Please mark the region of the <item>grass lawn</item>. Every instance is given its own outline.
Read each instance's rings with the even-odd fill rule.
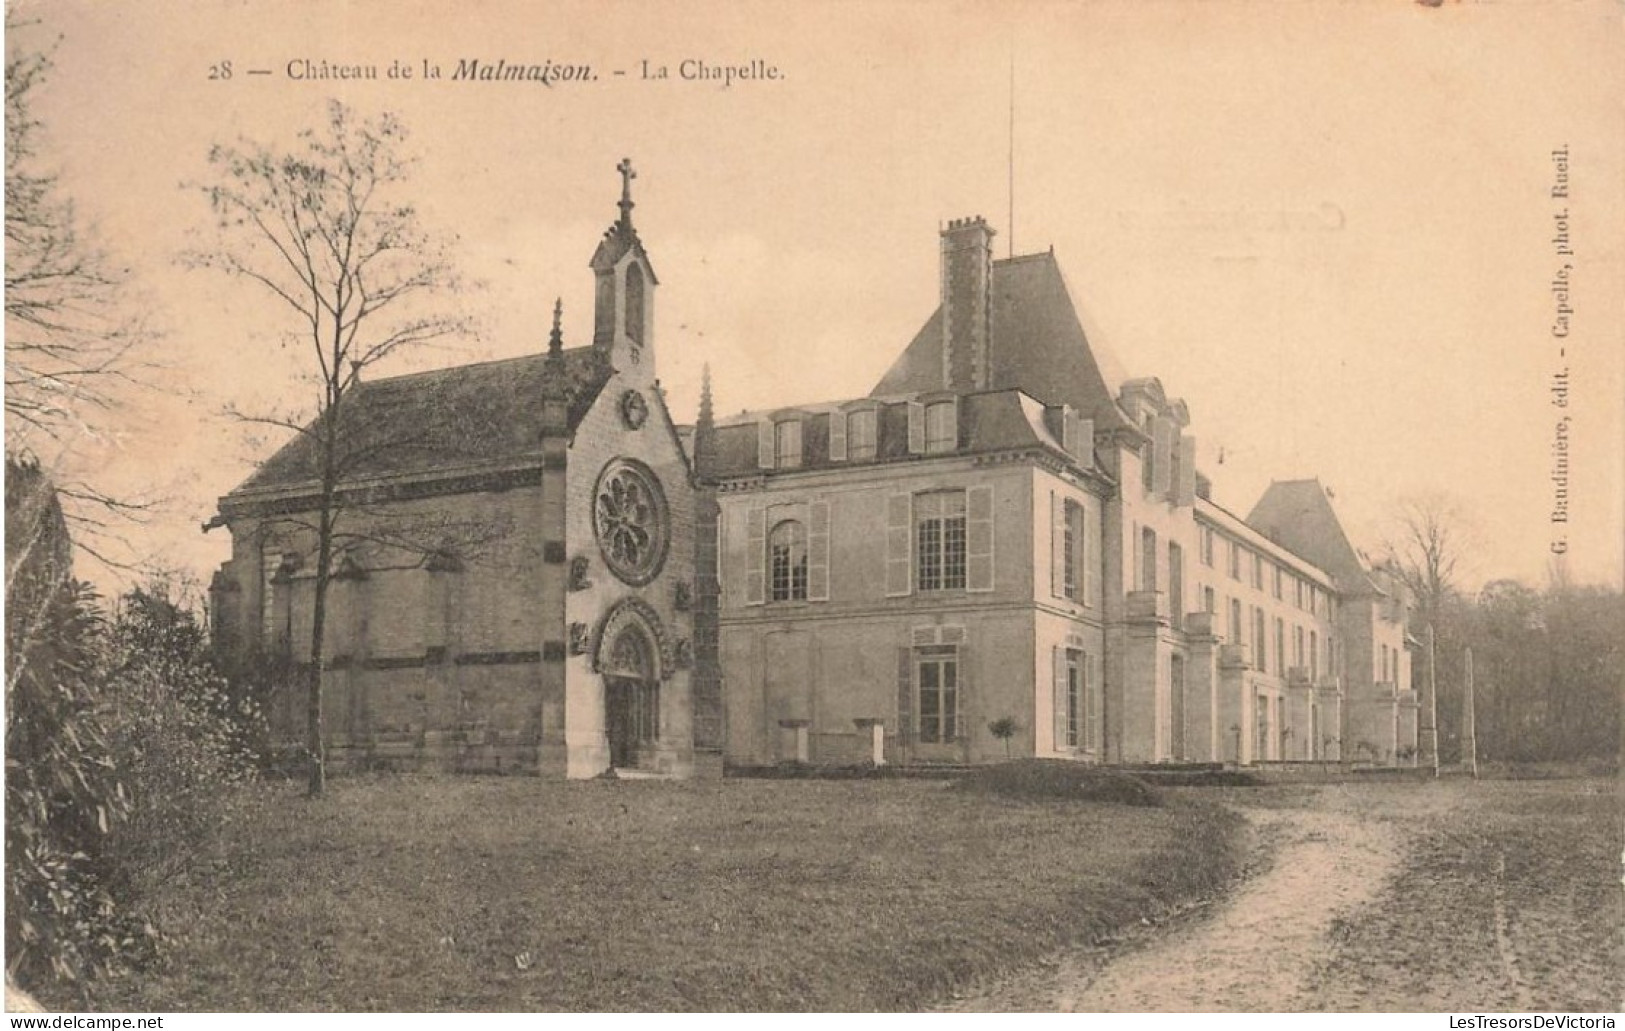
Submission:
[[[1400,871],[1379,900],[1333,930],[1333,956],[1318,978],[1324,1009],[1371,1009],[1513,1011],[1615,1011],[1625,999],[1625,905],[1619,889],[1620,824],[1618,787],[1614,779],[1593,777],[1556,780],[1451,780],[1428,786],[1417,798],[1434,804],[1408,807],[1398,788],[1388,797],[1390,817],[1401,821],[1411,841]]]
[[[100,985],[97,1006],[133,1010],[883,1010],[915,1008],[971,977],[994,973],[1219,887],[1240,861],[1240,818],[1214,805],[1183,800],[1160,809],[1074,801],[1019,801],[922,782],[550,782],[517,778],[365,778],[335,781],[327,798],[307,802],[291,787],[280,790],[261,818],[198,855],[189,872],[164,887],[160,922],[179,939],[162,968]]]

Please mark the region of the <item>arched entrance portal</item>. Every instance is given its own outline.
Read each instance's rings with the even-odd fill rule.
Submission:
[[[630,768],[638,766],[640,759],[651,758],[660,733],[660,686],[651,643],[643,630],[634,623],[621,627],[610,642],[602,667],[605,687],[606,725],[611,765],[618,768]]]

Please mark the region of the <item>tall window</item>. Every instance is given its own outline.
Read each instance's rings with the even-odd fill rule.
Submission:
[[[1293,665],[1300,668],[1304,667],[1305,663],[1304,650],[1304,628],[1300,626],[1294,626],[1294,647],[1293,654],[1294,658]]]
[[[635,343],[642,344],[644,335],[645,284],[640,266],[635,262],[627,267],[625,282],[625,331],[628,338]]]
[[[1241,546],[1234,540],[1228,540],[1229,574],[1232,579],[1241,580]]]
[[[1273,567],[1273,596],[1278,600],[1283,599],[1283,571],[1278,564]]]
[[[1177,543],[1170,542],[1168,546],[1168,559],[1169,567],[1168,574],[1170,605],[1170,614],[1173,627],[1182,628],[1184,612],[1183,587],[1183,550]]]
[[[966,587],[966,496],[964,491],[945,491],[916,495],[915,507],[917,572],[916,581],[919,591],[960,590]]]
[[[1308,646],[1310,674],[1312,680],[1319,680],[1319,643],[1317,631],[1311,630],[1309,634],[1309,642]]]
[[[1263,608],[1254,606],[1253,617],[1252,642],[1253,660],[1259,672],[1267,672],[1266,617]]]
[[[957,449],[957,431],[955,415],[956,404],[951,401],[930,404],[925,408],[926,428],[926,452],[931,453],[951,452]]]
[[[1255,589],[1262,590],[1264,585],[1263,582],[1263,565],[1264,561],[1260,553],[1252,552],[1252,568],[1251,572],[1252,580],[1252,585]]]
[[[1278,675],[1285,676],[1286,672],[1286,652],[1284,619],[1276,617],[1274,625],[1275,663]]]
[[[1229,636],[1231,643],[1240,644],[1244,643],[1244,627],[1243,629],[1241,602],[1233,597],[1230,601],[1230,617]]]
[[[1200,560],[1205,566],[1212,567],[1214,563],[1214,534],[1211,527],[1203,525],[1199,527],[1199,542]]]
[[[918,685],[919,741],[923,743],[948,743],[955,739],[958,715],[957,650],[951,646],[932,646],[918,649]]]
[[[877,455],[876,411],[872,409],[864,409],[847,413],[847,444],[849,457],[854,460],[872,459]]]
[[[261,601],[262,633],[265,643],[269,644],[274,642],[276,629],[275,618],[275,579],[282,562],[282,556],[279,552],[265,551],[262,556]]]
[[[1084,572],[1080,569],[1084,553],[1084,510],[1077,502],[1070,500],[1065,502],[1063,533],[1063,596],[1076,601],[1082,601]]]
[[[1076,748],[1083,744],[1085,713],[1083,658],[1081,650],[1065,649],[1065,692],[1066,720],[1063,747]]]
[[[1211,615],[1216,614],[1216,596],[1214,588],[1210,586],[1205,586],[1202,588],[1203,600],[1203,611]]]
[[[1141,532],[1141,591],[1157,591],[1157,536],[1154,530],[1146,526]]]
[[[800,419],[788,419],[775,424],[775,459],[777,468],[790,468],[799,467],[802,463],[802,425]]]
[[[784,520],[775,525],[769,537],[770,565],[770,597],[772,601],[798,601],[807,599],[808,556],[806,531],[798,520]]]

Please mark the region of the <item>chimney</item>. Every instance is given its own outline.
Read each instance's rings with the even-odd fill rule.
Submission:
[[[962,392],[989,388],[992,384],[991,369],[991,243],[994,232],[981,216],[951,221],[941,232],[941,308],[943,315],[943,382],[945,388]]]

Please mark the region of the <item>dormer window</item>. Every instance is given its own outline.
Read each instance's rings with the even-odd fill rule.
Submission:
[[[877,453],[877,414],[875,408],[857,410],[847,413],[847,453],[850,459],[855,461],[875,459]]]
[[[776,423],[774,429],[774,446],[775,466],[780,469],[800,467],[802,463],[802,424],[800,419],[788,419]]]
[[[952,400],[928,404],[925,409],[926,431],[926,453],[952,452],[957,449],[958,443],[956,412],[956,403]]]

